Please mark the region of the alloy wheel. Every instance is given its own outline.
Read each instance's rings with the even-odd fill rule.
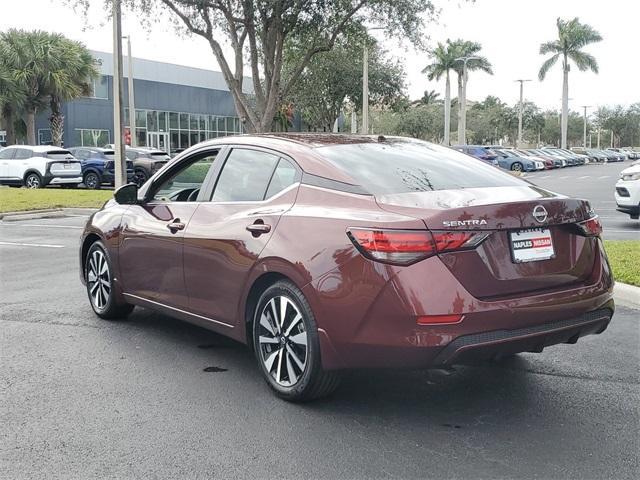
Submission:
[[[275,296],[264,307],[260,315],[258,330],[258,344],[260,358],[266,371],[281,386],[290,387],[296,384],[305,372],[307,365],[308,354],[307,337],[303,315],[293,301],[284,296]]]
[[[105,254],[100,250],[97,249],[92,252],[88,262],[87,285],[90,297],[94,307],[100,311],[105,309],[108,303],[111,293],[111,282],[109,268]]]
[[[33,174],[32,174],[27,177],[25,184],[26,183],[27,188],[35,189],[40,188],[40,179],[37,175]]]
[[[92,189],[96,189],[98,186],[98,179],[97,175],[93,173],[90,173],[85,176],[84,183],[87,188]]]
[[[522,166],[520,163],[516,162],[513,165],[512,163],[511,169],[512,171],[516,171],[518,172],[522,171]]]

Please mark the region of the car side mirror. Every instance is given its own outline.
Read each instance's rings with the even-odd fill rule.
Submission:
[[[138,203],[138,186],[134,183],[129,183],[118,188],[114,193],[114,198],[117,203],[123,205],[132,205]]]

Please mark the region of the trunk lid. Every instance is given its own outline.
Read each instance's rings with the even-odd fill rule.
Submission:
[[[476,249],[440,254],[439,256],[457,279],[471,294],[480,299],[501,298],[520,293],[552,289],[586,281],[592,273],[597,256],[598,245],[596,239],[583,236],[575,224],[586,220],[593,215],[590,205],[586,200],[572,199],[531,185],[445,190],[382,195],[376,197],[379,204],[385,210],[420,218],[430,230],[457,231],[461,230],[486,231],[489,235]],[[524,229],[549,229],[555,254],[551,259],[519,263],[514,260],[510,235]],[[534,218],[534,209],[538,210],[539,218],[543,218],[541,207],[546,211],[546,218],[541,221]]]

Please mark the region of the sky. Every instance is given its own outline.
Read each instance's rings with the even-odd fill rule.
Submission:
[[[597,106],[640,102],[640,60],[637,52],[637,40],[640,30],[640,0],[609,0],[605,2],[590,0],[479,0],[467,2],[460,0],[434,0],[441,12],[436,23],[430,23],[426,30],[430,45],[456,38],[480,42],[483,47],[482,53],[494,66],[494,76],[478,72],[470,73],[467,97],[471,100],[481,100],[488,95],[498,96],[510,105],[518,101],[519,87],[515,80],[521,78],[534,80],[525,84],[524,97],[544,108],[560,108],[562,87],[561,68],[558,63],[543,82],[538,81],[537,72],[544,59],[538,52],[541,43],[556,38],[556,17],[568,19],[577,16],[600,32],[604,40],[585,49],[596,57],[600,68],[600,74],[572,69],[569,79],[570,108],[578,111],[582,105]],[[92,50],[112,51],[111,25],[100,0],[91,0],[92,6],[87,20],[65,4],[64,0],[1,0],[0,5],[0,31],[11,28],[40,29],[57,32],[84,43]],[[157,18],[150,32],[142,29],[137,18],[125,13],[123,20],[123,34],[131,34],[133,56],[195,67],[218,70],[217,64],[206,42],[200,38],[177,33],[169,17]],[[390,53],[403,61],[407,72],[408,93],[412,99],[419,98],[425,90],[435,90],[444,96],[444,80],[430,83],[420,71],[430,62],[427,53],[416,51],[409,45],[384,38],[383,32],[375,31],[375,35]],[[455,95],[455,79],[451,91]]]

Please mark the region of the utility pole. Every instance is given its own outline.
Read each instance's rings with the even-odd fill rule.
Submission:
[[[128,76],[128,98],[129,120],[129,125],[131,141],[131,147],[137,147],[136,124],[134,88],[133,65],[133,60],[131,50],[131,42],[130,35],[122,37],[127,39]]]
[[[369,134],[369,96],[368,73],[368,48],[366,42],[367,41],[365,38],[365,43],[363,49],[363,87],[362,110],[362,134]]]
[[[114,117],[115,170],[115,187],[118,188],[126,183],[125,149],[123,139],[123,113],[122,90],[123,79],[122,76],[122,44],[121,21],[121,0],[113,0],[112,8],[113,24],[113,60],[114,64],[113,89]]]
[[[584,109],[583,120],[583,147],[587,149],[587,108],[588,108],[592,107],[588,105],[583,105],[580,107]]]
[[[517,146],[519,149],[522,145],[523,118],[523,86],[524,82],[528,82],[532,80],[528,79],[519,79],[514,81],[521,83],[520,84],[519,110],[518,117],[518,135]]]
[[[463,78],[462,99],[459,99],[461,107],[461,114],[459,130],[460,134],[459,135],[458,143],[462,145],[466,145],[466,95],[467,73],[467,63],[469,60],[480,59],[476,56],[465,56],[454,59],[457,61],[463,61]]]

